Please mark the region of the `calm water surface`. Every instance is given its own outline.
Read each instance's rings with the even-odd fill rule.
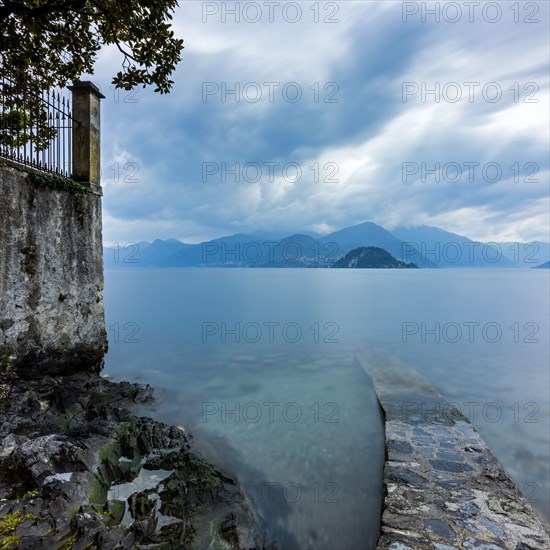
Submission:
[[[374,350],[400,358],[423,374],[470,418],[527,497],[547,520],[550,514],[549,321],[549,272],[538,270],[426,270],[178,269],[170,270],[106,270],[105,301],[110,343],[106,373],[116,378],[146,382],[158,389],[155,415],[164,421],[182,425],[194,434],[197,447],[210,460],[237,476],[257,513],[284,548],[347,550],[373,547],[378,534],[383,456],[383,428],[372,386],[356,359],[357,353]]]

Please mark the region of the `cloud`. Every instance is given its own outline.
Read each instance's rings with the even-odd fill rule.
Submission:
[[[185,39],[183,58],[176,72],[173,93],[163,97],[143,88],[133,93],[110,90],[110,78],[118,69],[121,60],[111,48],[101,52],[95,78],[108,97],[103,103],[104,234],[107,241],[181,237],[193,240],[236,232],[327,231],[369,219],[388,227],[426,222],[479,239],[548,239],[548,103],[547,42],[548,5],[539,3],[538,24],[514,23],[514,12],[502,1],[502,20],[491,24],[478,14],[471,24],[465,16],[458,24],[423,22],[418,14],[403,22],[400,2],[338,2],[337,23],[322,23],[329,13],[315,13],[313,3],[302,3],[302,17],[294,24],[275,11],[273,24],[264,12],[258,23],[235,22],[229,14],[224,24],[219,13],[202,22],[206,3],[184,2],[174,19],[176,33]],[[418,172],[403,179],[404,163],[416,163]],[[440,164],[440,182],[428,173]],[[498,180],[490,177],[495,165],[503,172]],[[462,178],[452,181],[456,164],[461,168]],[[472,182],[467,165],[478,162]],[[296,164],[302,172],[298,179],[291,175]],[[439,102],[428,92],[439,88]],[[299,88],[302,99],[290,101]],[[256,167],[261,166],[261,177],[254,177]],[[403,87],[411,93],[403,99]]]

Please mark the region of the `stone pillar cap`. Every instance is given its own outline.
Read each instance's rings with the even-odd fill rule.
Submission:
[[[69,90],[73,91],[81,89],[85,89],[89,90],[95,94],[99,99],[105,99],[105,96],[101,92],[97,85],[90,81],[74,81],[72,86],[68,86]]]

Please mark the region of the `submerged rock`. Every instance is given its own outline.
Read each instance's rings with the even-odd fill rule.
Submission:
[[[191,437],[178,428],[132,414],[132,406],[152,400],[151,387],[125,383],[113,383],[97,375],[78,374],[67,377],[45,377],[39,381],[12,379],[9,383],[10,391],[0,398],[0,546],[12,543],[23,549],[50,548],[146,549],[202,548],[245,549],[276,548],[266,542],[264,533],[235,480],[210,465],[191,450]]]

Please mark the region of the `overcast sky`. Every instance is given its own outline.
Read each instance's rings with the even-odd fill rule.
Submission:
[[[93,79],[107,96],[102,105],[102,181],[104,189],[104,239],[106,243],[174,237],[192,243],[228,234],[266,231],[283,236],[298,231],[323,233],[368,220],[390,229],[398,225],[430,224],[483,241],[549,240],[549,30],[548,2],[440,2],[436,15],[429,13],[436,3],[378,1],[340,2],[182,2],[174,18],[175,33],[185,41],[184,55],[177,69],[172,94],[161,96],[146,88],[132,93],[110,89],[110,77],[118,70],[121,60],[115,49],[102,50]],[[237,6],[239,22],[231,10]]]

